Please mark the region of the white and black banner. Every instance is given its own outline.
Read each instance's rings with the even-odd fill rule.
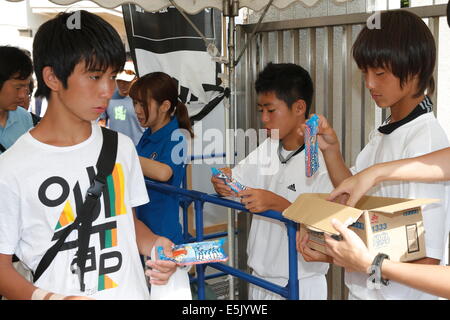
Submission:
[[[122,5],[125,26],[131,51],[139,77],[151,72],[161,71],[167,73],[178,81],[180,96],[180,100],[186,104],[192,121],[199,121],[216,106],[228,92],[221,87],[218,77],[220,70],[220,65],[212,60],[206,49],[205,42],[176,8],[169,8],[159,12],[146,12],[138,6],[132,4]],[[206,9],[197,14],[188,16],[206,38],[214,43],[220,52],[221,48],[221,12],[216,9]]]

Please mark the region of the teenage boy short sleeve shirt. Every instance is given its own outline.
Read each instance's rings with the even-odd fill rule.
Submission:
[[[67,147],[57,147],[40,143],[27,132],[0,159],[0,242],[0,253],[10,255],[15,253],[30,270],[35,270],[44,254],[56,241],[63,230],[74,221],[81,206],[90,183],[90,177],[94,177],[96,172],[95,166],[100,152],[103,138],[100,127],[93,125],[91,136],[82,143]],[[46,290],[66,295],[85,295],[98,299],[148,299],[149,295],[136,243],[133,213],[132,208],[148,202],[148,198],[140,166],[134,146],[128,137],[119,134],[116,163],[112,175],[108,176],[106,189],[100,199],[101,207],[95,210],[86,265],[87,269],[85,276],[86,292],[81,292],[77,273],[72,273],[71,266],[76,265],[77,230],[72,231],[53,261],[38,280],[35,285]]]
[[[372,132],[370,141],[357,157],[355,166],[351,171],[359,172],[372,165],[378,163],[420,156],[449,146],[446,135],[431,111],[422,115],[398,128],[389,134],[383,134],[377,131]],[[432,258],[443,260],[446,240],[448,233],[445,223],[448,213],[447,202],[449,187],[448,183],[422,183],[393,181],[381,183],[370,190],[367,195],[387,197],[410,198],[439,198],[441,202],[423,207],[423,217],[425,233],[426,256]],[[363,299],[398,299],[402,300],[409,299],[431,299],[436,297],[400,284],[391,280],[389,286],[384,286],[379,290],[369,290],[366,285],[367,275],[360,273],[346,273],[345,280],[354,298]]]
[[[292,203],[301,193],[318,192],[328,193],[332,190],[331,183],[326,172],[326,167],[320,155],[320,168],[314,176],[308,179],[305,174],[305,150],[291,158],[285,165],[280,162],[277,152],[279,141],[268,138],[246,158],[233,168],[231,176],[244,185],[252,188],[265,189],[285,198]],[[283,222],[253,214],[247,249],[248,259],[248,264],[259,276],[284,279],[285,286],[289,278],[288,265],[288,240],[286,227]],[[299,279],[326,274],[328,270],[328,263],[306,262],[299,253],[298,258],[298,275]]]

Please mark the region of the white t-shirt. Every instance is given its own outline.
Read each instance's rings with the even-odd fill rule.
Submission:
[[[318,192],[328,193],[332,190],[331,183],[328,177],[325,165],[320,155],[320,169],[311,179],[305,176],[305,150],[294,156],[285,165],[280,162],[277,152],[279,141],[268,138],[264,142],[237,165],[232,169],[232,175],[236,180],[249,187],[268,190],[293,202],[301,193]],[[288,239],[286,225],[281,221],[257,215],[253,215],[247,246],[248,264],[259,276],[278,279],[277,284],[286,285],[289,279],[288,258]],[[299,253],[298,258],[298,279],[327,274],[329,264],[316,262],[310,263],[305,261]]]
[[[89,176],[95,176],[95,168],[103,140],[100,127],[93,123],[91,136],[82,143],[67,147],[56,147],[39,142],[29,133],[24,134],[0,159],[0,254],[15,254],[31,270],[35,271],[41,259],[48,249],[55,243],[60,231],[73,222],[82,203],[90,183]],[[149,294],[136,242],[132,208],[149,202],[139,161],[133,144],[128,137],[119,133],[117,158],[113,174],[108,177],[107,188],[101,198],[101,208],[93,222],[85,274],[86,292],[81,292],[77,273],[73,274],[70,267],[74,262],[76,251],[77,231],[72,231],[53,261],[38,280],[35,285],[46,290],[66,295],[86,295],[96,299],[149,299]]]
[[[396,129],[391,134],[383,134],[375,130],[371,135],[370,141],[357,157],[355,167],[351,169],[355,174],[374,164],[418,156],[447,147],[449,143],[445,134],[432,112],[422,115]],[[442,199],[440,203],[429,205],[423,207],[423,214],[425,233],[425,240],[427,257],[438,259],[443,259],[447,234],[445,223],[448,210],[446,206],[448,194],[448,183],[429,183],[397,182],[383,182],[370,190],[368,195],[388,197],[409,198],[437,198]],[[366,283],[368,275],[360,273],[350,273],[346,272],[345,281],[353,298],[362,299],[398,299],[402,300],[411,299],[436,299],[436,297],[400,284],[393,281],[387,286],[382,286],[381,290],[371,290],[367,288]]]

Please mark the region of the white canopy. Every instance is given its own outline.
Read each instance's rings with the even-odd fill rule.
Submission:
[[[158,11],[172,5],[169,0],[90,0],[102,7],[112,9],[126,3],[133,3],[138,5],[147,11],[152,12]],[[194,14],[205,8],[216,8],[222,10],[222,6],[223,0],[175,0],[174,2],[186,12],[190,14]],[[239,7],[246,7],[256,11],[262,10],[271,0],[239,0]],[[300,2],[309,7],[314,5],[321,0],[274,0],[272,5],[278,8],[285,8],[295,2]],[[61,5],[69,5],[79,1],[80,0],[49,0],[54,3]],[[339,4],[350,0],[332,0]],[[23,0],[9,0],[7,1],[18,2]],[[230,0],[231,3],[234,0]]]

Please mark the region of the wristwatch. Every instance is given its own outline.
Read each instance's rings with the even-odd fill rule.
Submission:
[[[371,272],[369,276],[373,276],[375,273],[375,278],[373,278],[372,282],[377,283],[381,283],[386,286],[390,283],[388,279],[383,279],[381,275],[381,267],[384,260],[385,259],[389,259],[389,256],[383,253],[378,253],[375,257],[372,263]]]

